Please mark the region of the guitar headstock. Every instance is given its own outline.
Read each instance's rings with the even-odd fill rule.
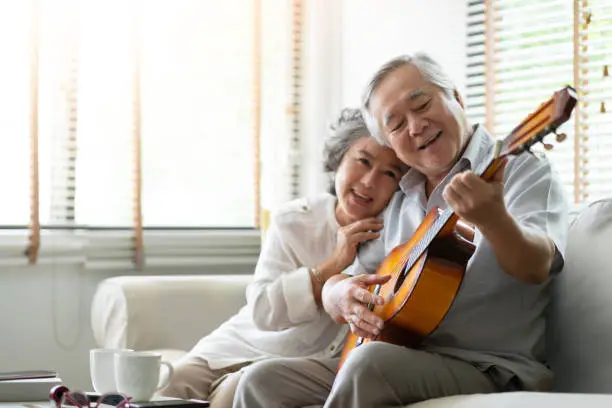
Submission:
[[[556,133],[557,128],[569,120],[572,112],[577,102],[577,94],[574,88],[570,86],[566,86],[560,90],[555,92],[552,98],[540,105],[538,109],[525,118],[503,141],[499,153],[500,156],[515,155],[519,154],[527,150],[536,143],[543,142],[544,137],[552,133]],[[557,134],[557,142],[562,142],[567,137],[563,134]],[[551,144],[544,144],[547,149],[553,148]]]

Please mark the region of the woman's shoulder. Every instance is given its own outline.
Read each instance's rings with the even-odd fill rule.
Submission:
[[[303,197],[286,202],[281,205],[271,213],[272,222],[282,225],[297,223],[308,222],[315,220],[323,221],[327,219],[330,207],[334,206],[336,197],[328,193],[323,193],[315,195]]]

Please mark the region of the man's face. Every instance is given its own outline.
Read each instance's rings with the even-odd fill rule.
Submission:
[[[424,80],[419,71],[414,66],[407,64],[390,73],[379,85],[370,100],[370,111],[377,122],[382,134],[401,160],[425,175],[429,180],[439,180],[447,174],[458,159],[468,138],[466,117],[460,103],[454,98],[448,98],[440,88]]]

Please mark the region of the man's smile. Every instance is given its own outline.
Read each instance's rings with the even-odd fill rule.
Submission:
[[[418,150],[423,150],[428,147],[432,144],[437,140],[438,140],[442,133],[442,131],[439,131],[435,136],[426,142],[422,145],[418,147]]]

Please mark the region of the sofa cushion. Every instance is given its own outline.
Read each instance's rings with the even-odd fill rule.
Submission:
[[[110,348],[129,348],[137,350],[168,349],[187,351],[196,344],[198,340],[213,330],[237,312],[246,302],[245,293],[246,287],[252,279],[252,275],[166,275],[164,276],[123,276],[106,279],[98,285],[92,302],[91,313],[91,323],[95,340],[99,347]]]
[[[559,408],[575,408],[579,407],[598,408],[607,408],[612,406],[612,395],[596,395],[552,393],[530,392],[506,392],[508,393],[487,394],[461,395],[435,399],[407,406],[411,408],[511,408],[519,407],[522,408],[546,408],[550,407]]]
[[[162,361],[166,361],[171,363],[175,363],[188,354],[186,351],[174,349],[153,349],[151,350],[147,350],[156,353],[160,353]]]
[[[571,224],[566,253],[566,263],[563,271],[559,274],[552,287],[552,297],[547,335],[547,346],[551,365],[555,374],[554,389],[570,392],[612,393],[612,265],[609,257],[612,253],[612,198],[593,202],[580,212]]]

